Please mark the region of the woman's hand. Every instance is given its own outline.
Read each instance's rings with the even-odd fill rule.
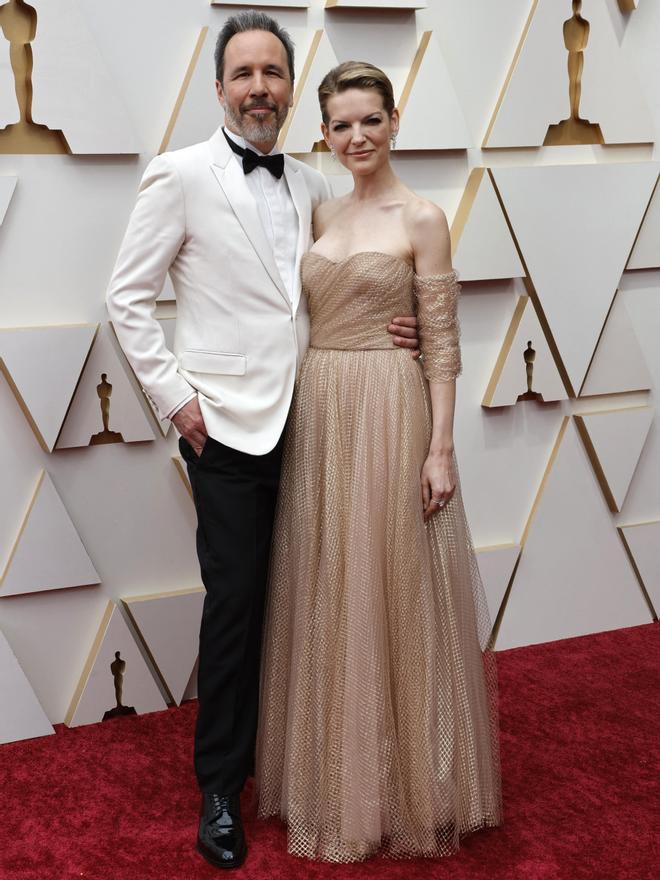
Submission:
[[[423,466],[421,476],[421,483],[424,521],[428,521],[431,517],[447,504],[453,495],[456,487],[456,482],[453,465],[453,456],[451,452],[444,452],[438,453],[430,452]]]

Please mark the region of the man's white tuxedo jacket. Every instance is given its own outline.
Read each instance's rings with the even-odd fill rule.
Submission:
[[[285,176],[298,216],[299,228],[293,301],[285,288],[240,164],[219,129],[209,141],[156,157],[146,169],[106,296],[109,314],[124,351],[142,385],[163,418],[168,416],[196,391],[209,436],[229,446],[258,456],[271,450],[279,439],[289,410],[298,362],[306,351],[309,338],[308,310],[300,288],[300,261],[311,242],[311,221],[313,209],[331,194],[322,174],[289,156],[285,157]],[[176,296],[177,314],[174,352],[167,350],[161,326],[155,319],[155,303],[169,270]]]

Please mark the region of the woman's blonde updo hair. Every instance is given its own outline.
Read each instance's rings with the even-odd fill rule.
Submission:
[[[323,121],[327,125],[329,121],[327,106],[328,99],[335,94],[354,88],[359,89],[373,89],[380,93],[385,111],[390,117],[395,108],[395,103],[392,83],[385,73],[379,68],[367,62],[347,61],[334,68],[325,76],[318,89],[318,95]]]

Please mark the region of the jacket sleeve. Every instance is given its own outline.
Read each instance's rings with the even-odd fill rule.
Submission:
[[[194,396],[195,390],[179,373],[176,357],[166,347],[164,333],[155,316],[155,302],[161,291],[167,273],[185,239],[185,201],[179,176],[167,155],[155,157],[146,169],[141,182],[137,199],[117,259],[106,298],[109,315],[122,348],[142,386],[157,408],[162,418],[168,417]]]
[[[417,300],[417,315],[424,374],[430,382],[446,382],[454,379],[461,373],[461,357],[459,341],[460,334],[457,313],[458,298],[460,291],[456,273],[453,271],[444,275],[414,276],[414,289]]]

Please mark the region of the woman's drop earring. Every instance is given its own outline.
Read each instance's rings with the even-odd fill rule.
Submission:
[[[396,148],[397,133],[396,132],[392,134],[391,139],[391,149],[393,152]]]
[[[336,160],[337,158],[336,150],[334,146],[331,146],[330,149],[330,153],[333,160]]]

